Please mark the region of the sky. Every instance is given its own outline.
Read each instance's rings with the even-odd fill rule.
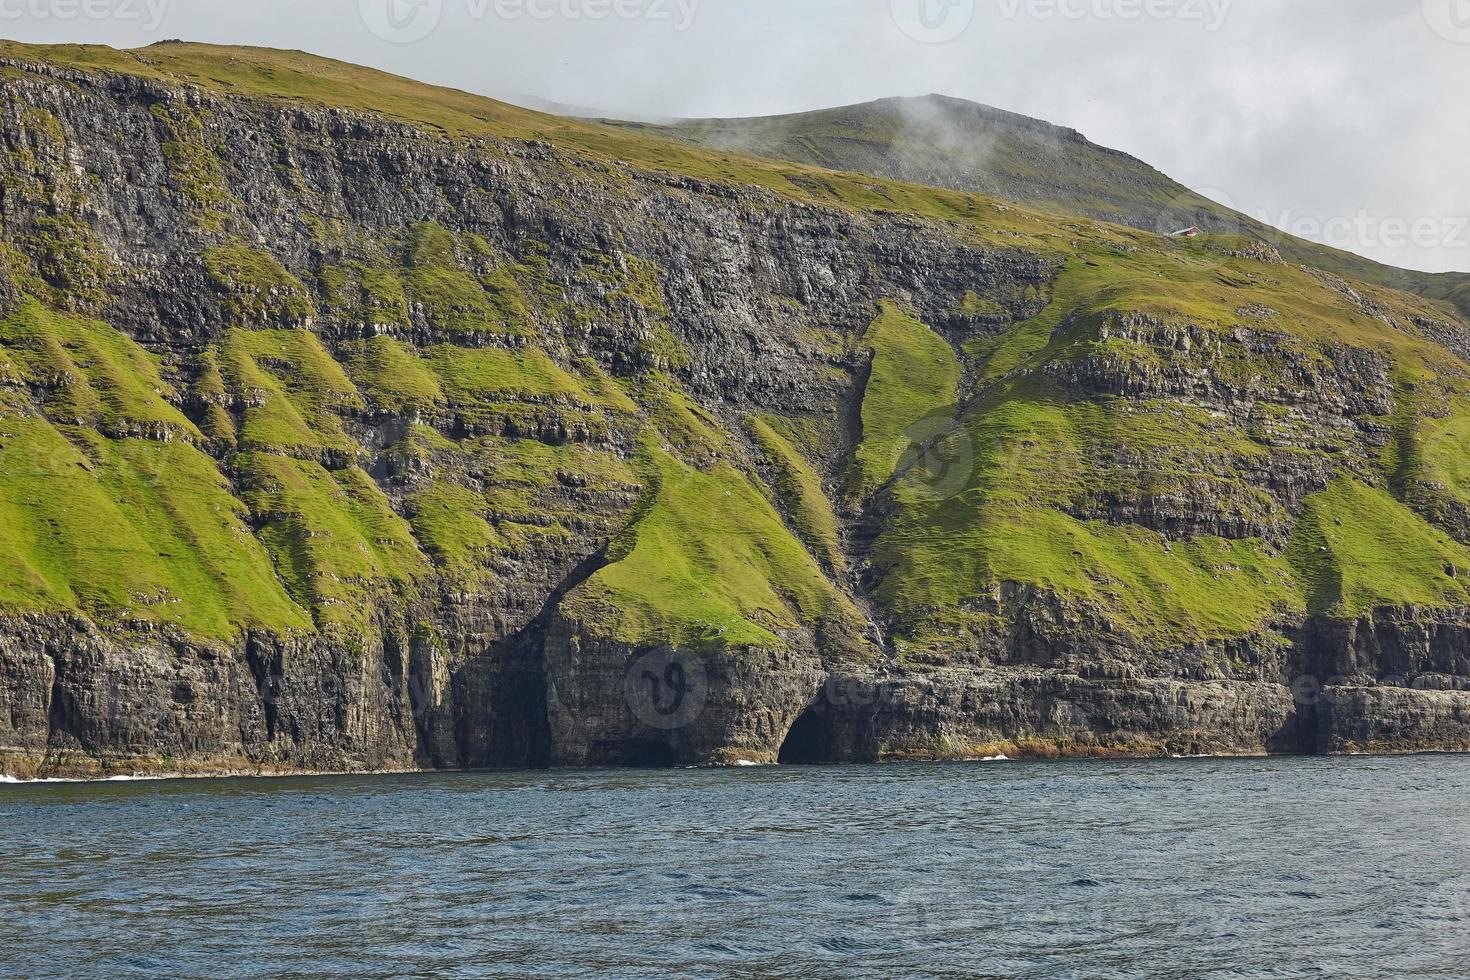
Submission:
[[[890,96],[939,93],[982,102],[1076,128],[1095,142],[1130,152],[1194,189],[1288,231],[1410,269],[1470,272],[1470,0],[0,0],[0,36],[24,41],[105,43],[128,48],[168,38],[301,49],[524,104],[537,99],[631,117],[764,115],[854,103]]]

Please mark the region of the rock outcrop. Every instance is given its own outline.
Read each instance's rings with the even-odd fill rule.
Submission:
[[[534,134],[477,101],[476,132],[457,132],[457,100],[414,121],[320,94],[286,101],[173,74],[170,48],[108,69],[13,47],[0,51],[0,544],[0,773],[19,775],[336,771],[555,765],[686,765],[956,757],[1453,750],[1470,748],[1470,585],[1454,428],[1470,376],[1454,312],[1285,264],[1274,251],[1211,249],[967,197],[675,154],[591,127]],[[187,50],[227,71],[259,56]]]

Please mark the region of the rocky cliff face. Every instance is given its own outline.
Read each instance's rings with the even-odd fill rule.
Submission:
[[[896,180],[1026,202],[1163,234],[1194,225],[1215,234],[1250,236],[1244,252],[1263,247],[1300,262],[1368,282],[1449,301],[1464,315],[1470,315],[1470,276],[1459,273],[1433,275],[1395,268],[1286,234],[1257,219],[1219,205],[1128,154],[1094,144],[1074,130],[961,99],[932,95],[918,98],[891,98],[863,104],[774,117],[684,120],[667,125],[614,121],[613,125],[682,142]]]
[[[0,613],[0,772],[27,775],[766,762],[957,756],[1458,749],[1470,744],[1470,587],[1459,433],[1470,370],[1456,352],[1469,334],[1452,310],[1299,268],[1224,241],[1186,244],[996,202],[678,154],[588,128],[539,134],[426,88],[376,112],[351,100],[386,83],[295,56],[170,46],[119,64],[12,47],[0,59]],[[299,99],[254,89],[310,78]]]

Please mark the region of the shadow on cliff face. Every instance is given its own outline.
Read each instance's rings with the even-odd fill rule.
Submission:
[[[623,742],[621,746],[622,757],[621,764],[633,768],[672,768],[676,766],[677,760],[673,747],[665,742],[654,739],[641,739],[633,738]]]
[[[778,762],[783,765],[816,765],[833,763],[836,759],[833,750],[831,733],[825,711],[821,705],[814,705],[799,716],[789,731],[779,751]]]

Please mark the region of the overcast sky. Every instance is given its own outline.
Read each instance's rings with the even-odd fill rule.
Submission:
[[[0,35],[28,41],[88,41],[131,47],[167,38],[299,48],[493,96],[537,98],[638,116],[760,115],[935,92],[972,99],[1077,128],[1094,141],[1131,152],[1186,184],[1278,226],[1397,265],[1434,271],[1470,270],[1470,0],[0,0]]]

